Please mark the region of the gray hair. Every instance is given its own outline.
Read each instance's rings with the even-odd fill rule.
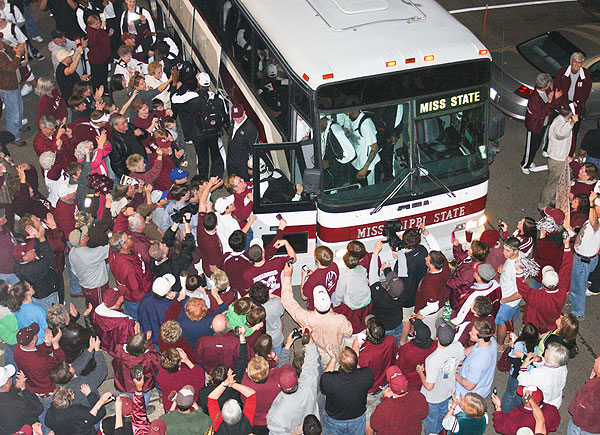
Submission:
[[[46,151],[42,153],[41,153],[39,157],[39,163],[42,169],[45,170],[50,170],[50,169],[54,164],[56,159],[56,155],[54,152],[50,151]]]
[[[45,76],[38,79],[36,87],[35,92],[38,97],[49,95],[55,87],[55,83],[53,79]]]
[[[114,113],[110,115],[108,123],[113,127],[115,127],[119,119],[124,118],[124,117],[122,114],[118,113]]]
[[[139,231],[145,223],[145,219],[138,213],[135,213],[135,214],[129,217],[128,220],[128,227],[130,231],[135,232],[139,232]]]
[[[585,59],[585,57],[583,53],[579,52],[573,52],[570,57],[570,62],[572,62],[574,60],[580,61],[584,61]]]
[[[56,388],[53,395],[52,399],[52,403],[56,409],[65,409],[71,406],[74,399],[74,395],[73,390],[69,387],[65,385],[61,385]]]
[[[74,151],[74,154],[77,160],[82,159],[82,161],[85,157],[85,150],[87,149],[88,145],[92,145],[93,148],[93,142],[88,140],[84,140],[79,143],[76,147]]]
[[[56,304],[48,308],[46,317],[49,328],[53,329],[65,327],[69,321],[69,314],[66,307],[61,304]]]
[[[40,128],[54,128],[56,125],[56,121],[54,117],[50,115],[43,115],[40,117],[39,124]]]
[[[109,240],[110,247],[113,251],[117,252],[121,252],[122,248],[122,247],[125,243],[127,241],[123,239],[124,232],[120,231],[115,231]]]
[[[535,87],[538,89],[542,89],[546,88],[547,85],[552,82],[552,78],[550,74],[546,73],[541,73],[537,75]]]
[[[551,343],[546,347],[545,356],[544,354],[546,360],[549,364],[561,367],[567,365],[569,358],[569,352],[566,347],[558,343]]]
[[[237,423],[241,420],[242,416],[242,410],[237,400],[233,399],[228,399],[223,405],[221,411],[221,415],[225,423],[229,425],[233,425]]]

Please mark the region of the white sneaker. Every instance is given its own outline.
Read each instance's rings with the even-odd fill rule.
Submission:
[[[586,289],[586,296],[595,296],[600,295],[600,293],[598,292],[593,292],[588,289]]]
[[[34,40],[40,43],[44,41],[42,37],[38,35],[38,36],[31,38]]]
[[[28,95],[29,94],[33,91],[33,87],[27,83],[21,88],[21,95],[24,96]]]
[[[545,150],[544,152],[543,150],[542,155],[544,158],[548,158],[549,156],[549,155]]]
[[[27,118],[23,118],[22,121],[22,127],[28,124],[28,120]]]
[[[521,167],[522,172],[527,175],[531,173],[530,172],[529,168]]]
[[[537,167],[535,163],[532,162],[529,167],[530,170],[533,170]]]

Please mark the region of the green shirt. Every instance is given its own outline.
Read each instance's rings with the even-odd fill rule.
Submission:
[[[211,424],[211,420],[209,416],[205,414],[200,409],[189,413],[182,413],[177,410],[169,412],[160,417],[166,423],[167,431],[167,435],[181,435],[179,434],[203,435]]]

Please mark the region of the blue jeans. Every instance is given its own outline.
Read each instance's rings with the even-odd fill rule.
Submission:
[[[425,430],[424,434],[428,435],[432,433],[438,433],[443,429],[442,424],[444,417],[448,411],[448,405],[450,398],[449,398],[437,404],[429,403],[429,412],[427,416],[424,420]]]
[[[4,358],[4,365],[12,364],[16,368],[17,372],[19,370],[16,363],[14,359],[14,351],[16,344],[7,344],[7,347],[5,351]]]
[[[23,111],[23,102],[20,90],[20,87],[15,90],[0,90],[0,97],[3,101],[5,105],[5,113],[7,128],[8,131],[15,136],[15,141],[20,141],[20,128],[22,127]]]
[[[40,299],[32,298],[32,303],[33,303],[42,307],[47,311],[51,306],[59,303],[59,299],[58,294],[59,293],[55,292],[50,295],[44,298]]]
[[[538,290],[542,288],[542,284],[538,281],[535,279],[531,278],[529,283],[530,287],[536,290]]]
[[[79,283],[78,279],[73,272],[70,263],[68,255],[65,255],[66,264],[68,271],[69,276],[70,292],[71,295],[79,295],[83,292],[82,287]],[[73,247],[70,242],[66,242],[69,249],[72,249]]]
[[[337,420],[333,419],[327,415],[327,412],[323,412],[321,421],[324,433],[328,435],[364,435],[366,428],[366,413],[354,419],[346,420]]]
[[[124,301],[123,305],[124,311],[124,313],[128,315],[137,321],[138,319],[138,308],[140,304],[140,302],[134,302]]]
[[[45,424],[45,417],[49,408],[50,408],[52,401],[52,396],[46,397],[44,398],[37,395],[38,399],[39,399],[43,406],[43,410],[41,414],[39,415],[38,420],[38,421],[42,423],[42,426],[43,434],[46,435],[50,432],[50,428],[48,428]]]
[[[401,322],[399,326],[392,330],[386,330],[385,333],[386,335],[390,335],[394,337],[396,340],[399,347],[400,347],[400,342],[403,326]]]
[[[508,413],[517,407],[521,405],[521,402],[517,396],[516,392],[518,385],[518,380],[512,376],[509,376],[506,389],[501,399],[501,405],[503,413]]]
[[[568,425],[568,429],[567,434],[570,435],[599,435],[594,433],[583,430],[577,426],[573,423],[572,419],[570,419]]]
[[[34,17],[31,4],[30,6],[25,6],[24,10],[22,11],[25,19],[26,19],[26,24],[29,38],[33,38],[39,36],[39,32]]]
[[[273,347],[273,350],[277,355],[279,358],[283,345],[283,343],[280,344],[280,345]]]
[[[572,271],[570,292],[571,306],[571,312],[576,316],[584,316],[585,312],[586,298],[586,293],[588,277],[598,264],[598,255],[594,256],[589,263],[584,263],[581,257],[574,253],[573,256],[573,266]]]
[[[13,286],[20,281],[18,277],[13,273],[14,274],[4,274],[0,273],[0,279],[5,281],[9,284]]]

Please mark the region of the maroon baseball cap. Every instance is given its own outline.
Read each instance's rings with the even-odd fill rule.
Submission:
[[[150,426],[150,431],[152,434],[161,435],[166,435],[167,431],[166,422],[159,418],[154,420],[153,420]]]
[[[111,307],[115,305],[120,297],[122,296],[122,292],[117,288],[109,288],[102,293],[102,301],[107,307]]]
[[[499,239],[499,234],[498,230],[492,229],[486,229],[481,235],[479,239],[482,242],[491,249],[495,246]]]
[[[298,382],[296,371],[291,365],[287,364],[280,368],[279,373],[278,380],[280,388],[284,391],[288,391],[293,389],[297,386]]]
[[[40,329],[39,325],[37,323],[33,323],[26,327],[20,329],[17,335],[17,341],[19,345],[25,346],[30,344],[33,339],[38,333]]]
[[[232,108],[232,118],[240,118],[244,115],[245,111],[243,105],[239,104],[235,104]]]
[[[394,394],[402,394],[406,392],[408,387],[408,381],[406,377],[398,367],[394,365],[389,367],[386,371],[386,378],[390,387]]]
[[[155,141],[156,146],[160,148],[170,148],[173,142],[168,140],[164,138],[160,138]]]
[[[125,396],[119,396],[121,397],[122,411],[122,416],[128,416],[132,415],[133,407],[133,402],[132,398]]]
[[[565,217],[565,215],[563,211],[562,210],[548,207],[544,209],[544,213],[548,216],[552,218],[557,225],[562,225],[564,221]]]
[[[21,261],[24,255],[25,255],[31,250],[35,249],[35,244],[34,240],[29,240],[28,242],[24,243],[18,243],[13,249],[13,255],[16,261]]]
[[[539,404],[543,402],[544,397],[543,393],[540,389],[535,386],[522,386],[522,385],[517,387],[517,394],[522,397],[524,396],[526,392],[530,392],[532,397],[535,401],[535,402]]]
[[[121,39],[124,42],[129,39],[135,39],[135,35],[129,32],[126,32],[122,34]]]

